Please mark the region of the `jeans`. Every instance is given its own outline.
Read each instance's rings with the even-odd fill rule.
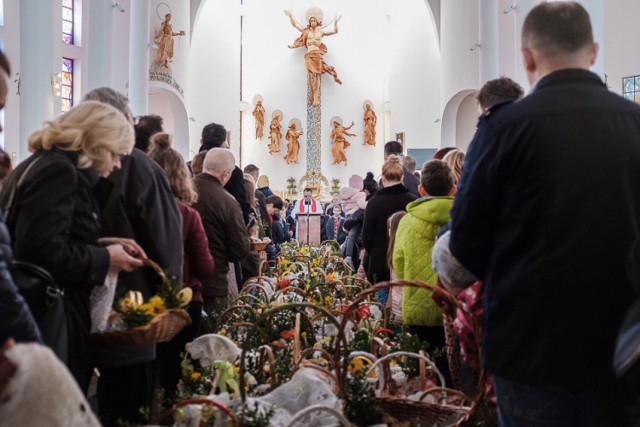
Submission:
[[[572,426],[581,427],[636,426],[640,425],[640,399],[612,387],[595,384],[593,389],[583,390],[572,390],[568,388],[558,387],[534,386],[509,380],[498,376],[494,376],[494,385],[498,402],[499,427],[568,427]]]

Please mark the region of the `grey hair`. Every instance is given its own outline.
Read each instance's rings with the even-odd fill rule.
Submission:
[[[84,96],[83,101],[96,101],[108,104],[121,111],[125,116],[128,114],[129,100],[127,96],[109,87],[100,87],[89,92]]]
[[[204,172],[219,174],[227,170],[233,171],[235,164],[235,158],[232,152],[227,149],[217,147],[209,150],[205,158],[203,168]]]

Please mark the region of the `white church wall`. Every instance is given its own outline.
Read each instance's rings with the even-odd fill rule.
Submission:
[[[125,94],[128,92],[127,85],[129,78],[129,50],[130,28],[130,0],[119,0],[118,2],[126,12],[119,12],[114,8],[112,19],[113,25],[111,48],[112,65],[111,72],[111,87],[116,90]],[[140,112],[133,111],[134,114],[140,114]]]
[[[17,93],[18,88],[16,83],[17,75],[20,71],[20,7],[19,2],[9,1],[3,1],[3,25],[0,29],[0,37],[2,40],[2,47],[3,51],[10,61],[12,74],[8,82],[9,87],[6,101],[2,119],[3,131],[0,135],[0,141],[3,141],[3,147],[13,158],[14,162],[19,161],[20,151],[20,146],[26,144],[26,140],[22,142],[20,132],[21,121],[20,114],[20,97]]]
[[[236,0],[209,0],[203,2],[194,26],[189,62],[188,79],[190,83],[189,90],[192,95],[188,98],[187,109],[188,115],[194,119],[190,123],[190,149],[197,152],[202,128],[211,121],[224,125],[231,133],[231,148],[238,159],[238,132],[240,71],[239,64],[240,53],[239,4]]]
[[[436,28],[428,10],[423,1],[399,2],[393,1],[391,11],[390,48],[390,84],[389,99],[391,103],[392,129],[391,139],[395,139],[395,132],[405,132],[405,148],[435,148],[440,146],[440,88],[441,78],[440,73],[441,57]]]
[[[605,68],[610,89],[622,95],[622,78],[631,76],[640,75],[640,57],[637,53],[637,42],[640,38],[640,28],[637,24],[637,18],[640,14],[640,3],[636,0],[607,0],[605,4],[605,43],[606,47]]]

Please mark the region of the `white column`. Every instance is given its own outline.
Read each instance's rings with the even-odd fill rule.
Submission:
[[[100,87],[111,86],[112,49],[113,13],[120,13],[112,6],[112,2],[108,1],[94,1],[85,3],[84,7],[88,7],[88,24],[86,27],[89,33],[87,37],[87,63],[83,77],[87,79],[87,91]]]
[[[143,115],[148,114],[149,65],[150,21],[150,4],[149,0],[136,0],[130,2],[130,26],[129,61],[129,96],[131,109],[135,115]]]
[[[498,0],[480,0],[480,42],[481,46],[480,51],[480,84],[482,85],[488,81],[499,77],[499,47],[498,28],[499,24],[498,17],[499,9]]]
[[[60,16],[54,12],[54,3],[50,0],[20,0],[20,86],[21,90],[20,101],[20,160],[28,157],[27,140],[29,135],[34,131],[41,128],[44,121],[53,119],[53,97],[51,91],[51,75],[54,71],[54,53],[52,36],[56,42],[61,43],[61,24],[59,20],[56,32],[54,28],[54,16]],[[61,58],[55,71],[59,72],[61,68]]]

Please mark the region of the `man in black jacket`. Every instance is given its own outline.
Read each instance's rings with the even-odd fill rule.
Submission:
[[[236,165],[231,176],[224,188],[237,200],[241,207],[245,224],[249,224],[249,216],[251,209],[244,182],[243,171]],[[226,141],[227,135],[226,129],[221,125],[214,123],[210,123],[204,127],[202,131],[200,151],[210,150],[212,148],[229,148]]]
[[[640,107],[608,91],[598,76],[588,71],[597,54],[588,13],[576,2],[545,2],[533,8],[523,24],[522,53],[532,92],[523,99],[493,112],[480,128],[469,149],[452,212],[451,252],[472,274],[485,281],[485,315],[482,353],[484,367],[493,373],[502,426],[578,425],[583,426],[632,425],[631,412],[639,413],[637,399],[621,390],[613,375],[612,360],[615,338],[623,316],[634,299],[624,263],[640,224]]]

